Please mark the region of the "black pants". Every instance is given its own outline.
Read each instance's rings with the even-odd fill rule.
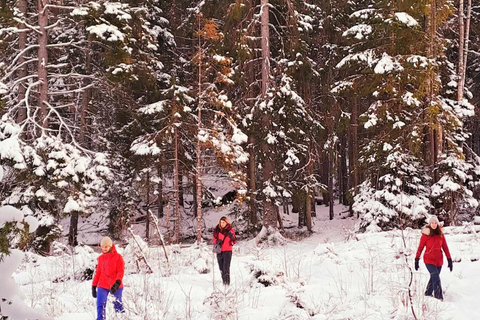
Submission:
[[[426,264],[426,267],[430,274],[430,279],[427,285],[425,295],[430,296],[434,295],[433,296],[438,299],[443,300],[443,294],[441,285],[441,281],[439,275],[441,271],[442,267],[443,266],[435,266],[430,264]]]
[[[223,282],[226,286],[230,284],[230,265],[232,257],[232,251],[222,251],[221,253],[217,254],[217,258],[222,277]]]

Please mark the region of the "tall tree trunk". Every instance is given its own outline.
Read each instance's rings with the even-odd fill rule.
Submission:
[[[329,154],[329,163],[328,161],[329,167],[328,185],[329,199],[329,219],[333,221],[334,215],[334,194],[333,185],[334,155],[334,149],[333,151],[334,146],[331,146],[328,152]],[[332,120],[333,122],[333,117]]]
[[[88,110],[88,105],[89,107],[91,93],[89,88],[87,88],[82,92],[81,99],[80,122],[80,130],[79,141],[82,146],[86,146],[85,140],[88,130],[87,126],[86,117]],[[87,46],[85,50],[85,73],[89,76],[92,72],[91,53],[91,49],[93,36],[91,33],[88,38]],[[89,85],[91,80],[85,77],[83,84],[85,87]]]
[[[150,208],[150,171],[147,171],[146,176],[146,221],[145,232],[145,236],[148,242],[150,238],[150,216],[149,212]]]
[[[347,165],[347,133],[341,133],[339,139],[338,157],[339,163],[338,169],[339,177],[339,198],[341,204],[347,205],[348,180]]]
[[[157,188],[158,196],[158,218],[163,218],[164,216],[164,210],[163,201],[164,203],[163,194],[163,176],[161,164],[157,166],[158,182]]]
[[[201,148],[200,133],[202,129],[202,48],[201,37],[199,34],[198,39],[198,57],[199,61],[198,66],[198,113],[196,154],[197,159],[196,168],[196,184],[197,212],[197,243],[200,244],[202,240],[202,222],[201,199],[202,195],[201,172]],[[201,17],[202,16],[198,15],[198,30],[201,31]]]
[[[473,1],[469,0],[467,6],[467,12],[466,23],[464,17],[464,1],[460,0],[459,11],[459,54],[458,77],[458,87],[457,98],[460,103],[463,99],[466,77],[469,45],[470,31],[471,18],[472,2]]]
[[[174,179],[174,183],[175,211],[174,216],[175,214],[175,224],[174,228],[175,238],[175,243],[180,243],[180,220],[179,195],[179,183],[178,179],[179,165],[178,151],[179,145],[178,132],[178,128],[174,125],[174,175],[173,173]]]
[[[44,7],[48,4],[49,0],[37,0],[38,8],[38,23],[39,27],[38,44],[38,79],[40,82],[38,89],[38,107],[40,111],[39,114],[39,123],[43,129],[48,129],[48,120],[47,116],[48,108],[47,104],[48,102],[48,78],[47,74],[48,54],[47,48],[48,42],[47,28],[48,24],[48,9]]]
[[[18,51],[21,52],[26,48],[27,40],[27,32],[19,32]],[[26,119],[27,113],[26,108],[22,102],[17,114],[17,123],[22,123]],[[27,18],[27,0],[18,0],[18,8],[19,12],[23,14],[23,19],[26,20]],[[18,100],[19,102],[24,100],[26,95],[26,88],[24,84],[20,82],[18,92]],[[21,79],[25,78],[27,75],[27,65],[24,65],[19,69],[18,74],[18,78]],[[25,54],[22,54],[18,61],[19,65],[25,62]],[[26,29],[25,23],[19,23],[18,28],[22,30]]]
[[[322,160],[319,167],[321,176],[321,181],[323,185],[327,186],[327,192],[323,192],[322,195],[323,204],[327,206],[329,205],[330,199],[330,194],[328,191],[329,177],[331,173],[329,171],[329,154],[327,150],[322,150],[320,156]]]
[[[432,172],[434,172],[433,177],[434,182],[438,181],[438,176],[437,171],[435,168],[437,162],[438,152],[438,139],[437,135],[439,131],[443,130],[440,125],[435,119],[433,122],[429,124],[429,164],[431,168]],[[429,27],[429,37],[428,58],[433,60],[436,56],[436,32],[437,28],[436,21],[436,0],[430,0],[430,11],[428,27]],[[434,97],[435,91],[434,93],[435,74],[431,71],[429,76],[428,91],[428,100],[430,104],[433,103]],[[435,129],[435,125],[437,125],[438,129]]]
[[[352,194],[352,200],[356,194],[356,190],[359,183],[358,176],[357,161],[358,163],[358,120],[359,116],[358,109],[358,98],[355,97],[352,106],[352,112],[350,129],[351,137],[351,155],[349,163],[350,169],[351,182]],[[352,211],[349,212],[353,215]]]
[[[262,60],[262,85],[261,90],[263,100],[267,99],[267,93],[270,83],[270,48],[269,25],[269,0],[261,0],[261,38]],[[263,226],[269,229],[277,229],[277,214],[274,202],[268,195],[264,195],[263,206]],[[262,142],[262,151],[266,159],[263,171],[263,181],[264,185],[272,182],[273,173],[275,168],[275,165],[269,154],[269,147],[265,138]],[[270,130],[272,125],[271,116],[268,112],[262,116],[262,125],[268,130]]]
[[[257,212],[257,207],[256,202],[257,198],[256,191],[256,154],[254,149],[255,142],[255,138],[250,135],[248,139],[249,139],[249,152],[248,175],[248,182],[250,198],[249,202],[250,212],[250,217],[249,221],[254,227],[258,223]]]
[[[180,165],[180,159],[179,161],[179,170],[178,174],[179,190],[179,207],[180,205],[183,209],[184,207],[184,195],[185,193],[183,179],[184,175],[183,174],[183,166]]]
[[[77,239],[78,233],[78,224],[79,216],[78,212],[72,212],[70,218],[70,223],[68,239],[68,244],[71,246],[76,246],[78,243]]]
[[[465,76],[464,67],[465,67],[464,60],[464,50],[465,38],[464,40],[465,34],[464,27],[465,23],[464,18],[464,0],[459,0],[458,23],[459,21],[459,37],[458,66],[458,70],[457,99],[459,102],[463,100],[463,96],[464,90],[463,86],[464,82],[464,74]]]
[[[305,202],[306,204],[305,197],[305,193],[301,189],[299,190],[295,190],[292,195],[292,213],[297,214],[298,214],[298,227],[303,227],[305,224],[306,217]]]

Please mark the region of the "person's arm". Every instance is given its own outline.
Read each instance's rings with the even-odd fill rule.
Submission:
[[[119,253],[119,259],[117,263],[117,269],[116,280],[118,280],[122,281],[122,280],[124,276],[125,264],[122,256]]]
[[[443,234],[442,236],[443,239],[442,244],[442,248],[444,252],[447,257],[447,259],[450,259],[451,261],[451,256],[449,250],[446,240],[445,236]]]
[[[91,285],[96,287],[100,278],[101,272],[100,264],[99,259],[97,259],[97,263],[96,270],[92,283],[93,284]]]
[[[419,259],[422,252],[426,244],[426,237],[428,237],[424,234],[422,234],[420,241],[415,258],[415,259]]]
[[[236,237],[234,229],[232,228],[227,235],[230,239],[232,245],[235,244],[236,244]]]

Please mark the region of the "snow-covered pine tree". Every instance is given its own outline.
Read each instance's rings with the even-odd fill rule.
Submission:
[[[348,29],[344,31],[344,36],[351,40],[348,53],[336,66],[344,72],[343,82],[337,84],[337,91],[347,88],[360,97],[366,97],[370,102],[368,109],[363,115],[363,124],[368,134],[362,145],[360,161],[366,177],[353,203],[353,211],[361,215],[360,230],[375,230],[416,225],[423,219],[430,207],[428,190],[430,178],[425,169],[423,132],[428,125],[424,119],[430,117],[428,112],[431,102],[429,92],[425,85],[438,70],[436,61],[428,58],[430,48],[429,43],[421,45],[423,38],[430,34],[419,23],[425,19],[424,13],[431,9],[428,3],[413,1],[406,1],[399,3],[392,1],[362,1],[354,3],[350,16],[352,23]],[[446,8],[439,6],[436,12],[441,16]],[[436,42],[435,47],[438,53],[441,53]],[[441,23],[440,19],[435,23]]]
[[[76,8],[67,3],[55,6],[48,6],[42,2],[35,6],[23,1],[7,3],[3,8],[5,23],[0,33],[2,45],[6,46],[6,54],[1,56],[2,81],[5,85],[2,100],[5,104],[0,124],[1,155],[0,161],[15,170],[8,182],[8,195],[4,202],[33,211],[33,215],[39,218],[41,224],[33,244],[37,250],[48,251],[48,242],[62,231],[57,226],[60,218],[81,213],[87,214],[99,203],[96,195],[103,192],[105,186],[102,181],[110,175],[105,155],[86,150],[77,140],[76,114],[80,107],[79,98],[85,88],[82,81],[92,75],[77,73],[75,61],[68,61],[68,54],[77,49],[72,40],[78,36],[75,24],[70,15]]]

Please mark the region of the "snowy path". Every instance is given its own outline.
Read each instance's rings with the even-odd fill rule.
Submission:
[[[351,218],[328,221],[326,210],[319,210],[312,236],[297,242],[291,240],[284,246],[260,249],[255,246],[253,241],[242,241],[235,249],[231,267],[232,284],[228,289],[221,285],[220,275],[209,246],[198,249],[193,246],[187,248],[169,247],[171,266],[167,267],[160,249],[150,248],[149,259],[155,272],[151,274],[132,273],[135,269],[133,264],[128,265],[125,280],[124,302],[128,311],[126,320],[166,320],[183,319],[201,320],[216,319],[261,320],[314,319],[318,320],[397,319],[413,319],[408,301],[407,292],[410,275],[407,263],[411,266],[420,235],[420,230],[408,230],[404,233],[407,245],[405,249],[399,231],[360,235],[348,238],[355,221]],[[418,319],[445,320],[449,319],[468,320],[480,320],[479,289],[480,277],[478,273],[480,262],[470,261],[480,258],[480,237],[478,233],[464,234],[465,228],[447,228],[447,238],[454,260],[463,260],[454,264],[454,272],[444,269],[441,276],[445,292],[445,302],[422,296],[429,275],[422,262],[411,289],[414,295],[413,304]],[[87,265],[97,257],[96,253],[83,252],[72,258],[68,256],[45,258],[35,257],[36,261],[25,263],[15,276],[26,295],[28,303],[44,309],[57,320],[95,320],[95,301],[90,295],[90,281],[68,281],[56,283],[52,280]],[[121,319],[114,315],[110,306],[107,310],[108,320]],[[253,276],[261,273],[261,282],[271,282],[270,286],[264,286]],[[198,273],[203,269],[208,269],[207,273]]]

